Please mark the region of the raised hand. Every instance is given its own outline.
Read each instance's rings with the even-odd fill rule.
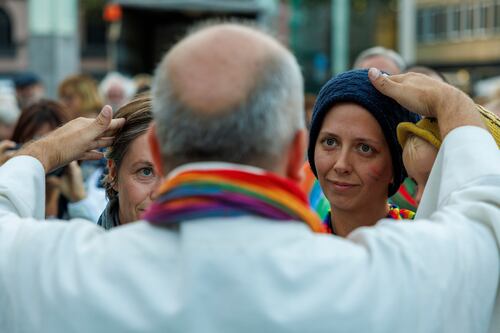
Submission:
[[[114,134],[124,125],[125,119],[112,119],[112,110],[110,106],[105,106],[95,119],[87,118],[78,118],[73,120],[38,140],[32,142],[26,145],[16,153],[16,156],[23,155],[28,155],[37,158],[42,164],[47,172],[61,166],[65,165],[74,160],[81,159],[98,159],[103,157],[102,153],[97,151],[96,149],[108,146],[113,142]]]
[[[381,73],[378,69],[371,68],[368,74],[371,81],[375,88],[385,95],[390,97],[409,110],[425,117],[434,117],[438,118],[440,132],[443,138],[453,129],[460,126],[471,125],[486,128],[476,108],[475,104],[470,97],[458,89],[446,83],[434,79],[426,75],[415,73],[409,73],[389,76]]]

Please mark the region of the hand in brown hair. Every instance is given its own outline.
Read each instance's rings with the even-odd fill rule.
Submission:
[[[22,149],[17,152],[16,156],[27,155],[37,158],[42,164],[46,173],[77,159],[99,159],[103,157],[102,153],[97,151],[97,149],[109,146],[113,141],[115,132],[122,127],[125,121],[124,119],[112,119],[112,110],[110,106],[105,106],[95,119],[85,118],[78,118],[71,121],[40,139],[25,145]]]

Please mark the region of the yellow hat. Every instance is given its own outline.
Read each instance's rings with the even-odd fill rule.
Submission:
[[[404,122],[398,124],[397,129],[397,134],[398,140],[400,144],[403,148],[409,135],[412,134],[428,142],[438,149],[441,144],[441,137],[438,124],[436,118],[424,118],[417,122],[418,123]]]
[[[397,128],[397,133],[398,141],[403,148],[409,135],[412,134],[428,142],[438,149],[441,144],[441,137],[438,124],[436,118],[422,118],[418,123],[404,122],[400,123]],[[481,106],[477,104],[477,109],[489,131],[492,135],[498,146],[500,149],[500,117],[493,113],[485,109]]]
[[[498,147],[500,148],[500,117],[498,116],[494,113],[490,111],[479,105],[477,105],[477,107],[489,131],[493,137],[496,142]]]

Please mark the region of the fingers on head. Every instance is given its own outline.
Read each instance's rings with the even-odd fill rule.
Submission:
[[[82,160],[96,160],[100,159],[104,157],[104,154],[98,151],[92,150],[90,151],[88,151],[82,154],[80,158]]]

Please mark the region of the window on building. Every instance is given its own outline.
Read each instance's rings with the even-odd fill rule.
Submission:
[[[102,17],[102,8],[98,7],[96,8],[90,8],[86,9],[83,17],[82,28],[82,57],[98,57],[106,55],[106,32],[107,26]]]
[[[485,4],[476,6],[475,11],[475,16],[476,20],[475,29],[476,34],[483,35],[487,32],[489,26],[488,25],[488,5]]]
[[[423,42],[425,40],[424,37],[425,32],[424,17],[424,10],[419,10],[417,13],[417,38],[419,42]]]
[[[463,16],[463,36],[468,37],[472,35],[475,25],[475,12],[474,7],[476,6],[463,6],[464,15]]]
[[[434,38],[437,39],[444,39],[446,38],[447,26],[447,13],[445,8],[436,8],[434,11],[434,25],[433,23],[434,29]]]
[[[459,6],[450,6],[447,13],[448,15],[447,25],[448,33],[448,38],[454,39],[458,37],[459,37],[461,28],[461,11]]]
[[[496,31],[500,31],[500,2],[498,1],[494,4],[493,17],[493,26]]]
[[[0,56],[10,56],[8,57],[14,56],[15,49],[12,37],[12,29],[10,17],[4,9],[0,8]]]

